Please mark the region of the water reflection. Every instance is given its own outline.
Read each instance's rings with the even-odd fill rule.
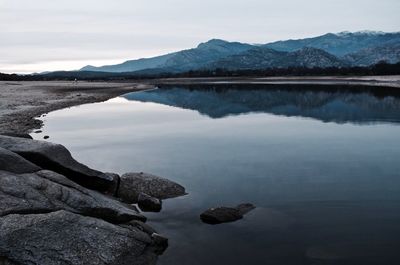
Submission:
[[[317,119],[326,122],[367,124],[373,122],[385,122],[396,123],[400,122],[400,97],[394,89],[373,87],[369,88],[356,87],[352,89],[337,86],[325,87],[318,87],[254,86],[248,86],[230,88],[222,87],[183,87],[169,87],[148,91],[123,95],[125,99],[146,102],[152,102],[187,109],[195,110],[202,114],[212,118],[220,118],[232,115],[237,115],[255,112],[289,116],[298,116]]]
[[[195,265],[240,264],[308,265],[325,264],[346,265],[399,264],[400,226],[400,154],[399,97],[396,92],[381,88],[305,87],[245,87],[174,87],[131,94],[101,103],[89,104],[53,112],[46,116],[43,134],[33,134],[35,138],[42,139],[43,135],[50,135],[52,141],[66,145],[76,159],[92,167],[107,172],[125,173],[142,171],[165,177],[184,185],[189,195],[163,202],[163,210],[159,213],[146,213],[150,225],[169,238],[170,245],[159,261],[160,265],[190,264]],[[248,202],[258,207],[236,223],[213,226],[202,223],[198,215],[210,207],[235,205]],[[287,116],[298,116],[314,118],[308,119]],[[324,123],[318,120],[335,122]]]

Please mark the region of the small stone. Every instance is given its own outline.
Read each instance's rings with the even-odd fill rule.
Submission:
[[[112,196],[117,196],[118,187],[119,183],[120,176],[118,174],[114,173],[106,172],[104,174],[112,178],[112,185],[111,183],[106,193]]]
[[[243,218],[243,215],[256,208],[255,207],[255,206],[249,203],[245,203],[247,204],[241,204],[235,207],[223,207],[211,208],[207,210],[200,215],[200,219],[205,223],[210,224],[218,224],[237,221]]]
[[[147,212],[160,212],[162,208],[162,204],[161,200],[158,199],[150,196],[144,193],[140,193],[138,199],[138,205],[141,210]]]
[[[42,138],[46,139],[49,139],[49,136],[47,135]]]
[[[162,255],[164,251],[168,248],[168,238],[165,237],[159,234],[155,233],[154,232],[151,236],[151,237],[153,241],[153,245],[156,246],[155,251],[156,254],[158,255]]]
[[[37,130],[35,131],[33,132],[35,133],[42,133],[42,130]]]

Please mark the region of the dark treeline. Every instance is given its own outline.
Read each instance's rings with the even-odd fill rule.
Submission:
[[[190,71],[182,73],[157,73],[149,74],[144,71],[138,72],[114,73],[83,71],[65,71],[34,75],[0,74],[0,80],[5,81],[35,81],[58,80],[72,80],[103,81],[115,81],[132,80],[147,79],[170,78],[221,77],[251,77],[255,76],[260,77],[289,76],[347,76],[392,75],[400,75],[400,63],[392,64],[383,62],[367,67],[346,67],[340,68],[336,67],[322,68],[288,67],[290,68],[273,68],[258,70],[231,70],[223,69]]]

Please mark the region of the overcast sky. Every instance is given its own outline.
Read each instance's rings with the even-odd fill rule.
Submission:
[[[201,42],[214,38],[251,43],[265,43],[281,39],[300,38],[319,35],[329,32],[368,30],[377,30],[391,32],[400,31],[400,0],[245,0],[241,1],[229,0],[93,0],[0,0],[0,72],[15,72],[22,73],[64,69],[68,70],[77,69],[87,64],[100,65],[117,63],[130,59],[153,56],[196,46]]]

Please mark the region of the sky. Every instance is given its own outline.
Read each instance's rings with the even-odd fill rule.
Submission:
[[[11,73],[26,73],[61,70],[74,70],[89,64],[96,66],[119,63],[129,59],[145,58],[194,47],[201,43],[213,38],[250,43],[266,43],[278,40],[302,38],[321,35],[330,32],[373,30],[392,32],[400,31],[400,0],[281,0],[277,1],[267,0],[197,0],[40,0],[0,0],[0,72]]]

